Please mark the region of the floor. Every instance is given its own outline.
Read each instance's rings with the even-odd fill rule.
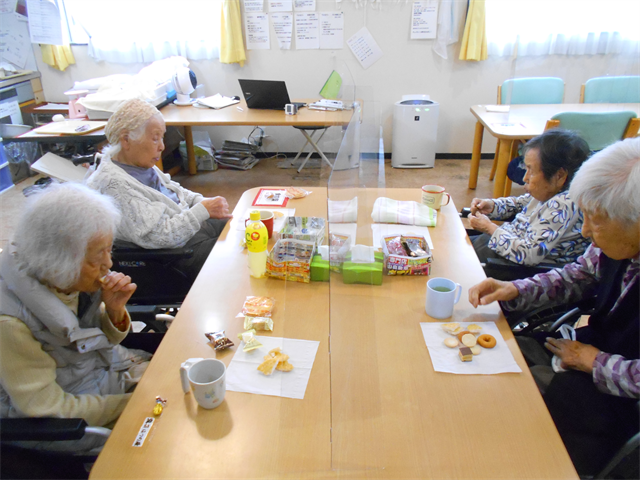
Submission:
[[[331,168],[325,165],[321,166],[318,160],[312,159],[300,174],[295,168],[279,168],[284,164],[283,159],[270,158],[262,160],[253,169],[246,171],[220,169],[213,172],[204,172],[194,176],[181,173],[173,178],[186,188],[208,196],[222,196],[226,198],[232,211],[244,190],[259,186],[283,186],[290,185],[304,187],[310,190],[315,186],[327,186],[331,176]],[[362,166],[358,180],[360,185],[375,186],[382,180],[387,188],[419,188],[425,184],[436,184],[444,186],[451,196],[458,209],[469,205],[474,197],[492,197],[493,183],[488,180],[492,160],[481,161],[478,185],[476,190],[468,190],[469,160],[436,160],[434,169],[393,169],[388,159],[384,166],[384,175],[379,174],[377,163]],[[24,180],[14,187],[0,194],[0,248],[4,249],[12,236],[16,223],[27,200],[22,193],[23,189],[31,185],[42,176],[38,175]],[[519,195],[525,192],[522,188],[515,184],[511,195]]]

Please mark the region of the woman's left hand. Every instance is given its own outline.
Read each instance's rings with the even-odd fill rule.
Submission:
[[[131,277],[118,272],[110,272],[102,282],[102,300],[105,305],[107,313],[114,325],[121,323],[124,317],[125,310],[125,306],[128,301],[137,288],[136,284],[131,282]]]
[[[591,374],[593,369],[593,364],[597,355],[601,351],[590,345],[575,341],[564,339],[558,339],[547,337],[545,347],[549,350],[561,360],[561,367],[566,369],[569,368],[582,371]]]
[[[470,214],[468,217],[469,222],[471,227],[474,229],[490,235],[492,235],[498,227],[497,225],[492,222],[486,215],[479,213],[474,214],[476,215]]]

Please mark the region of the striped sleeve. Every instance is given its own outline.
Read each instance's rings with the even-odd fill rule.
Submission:
[[[593,375],[593,379],[595,384],[599,390],[605,393],[626,398],[640,398],[640,360],[626,360],[623,356],[600,352],[596,357],[594,364]]]

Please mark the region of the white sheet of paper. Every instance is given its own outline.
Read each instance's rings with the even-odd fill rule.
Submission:
[[[382,51],[366,27],[363,27],[351,37],[347,42],[352,52],[364,69],[367,69],[382,57],[383,53]]]
[[[319,15],[315,12],[306,12],[304,13],[295,13],[296,37],[296,49],[319,49]]]
[[[11,118],[12,123],[21,123],[22,119],[20,107],[17,99],[15,100],[6,100],[0,103],[0,118],[9,117]],[[12,98],[17,98],[16,96]]]
[[[15,11],[17,0],[0,0],[0,14],[11,13]]]
[[[299,12],[306,11],[316,11],[316,0],[294,0],[294,10]]]
[[[481,354],[473,356],[472,362],[462,362],[458,356],[459,348],[450,348],[444,345],[444,340],[451,336],[442,329],[442,323],[425,322],[420,324],[427,348],[435,371],[440,372],[459,374],[480,374],[521,373],[522,371],[515,361],[506,343],[494,322],[482,322],[476,323],[482,327],[481,334],[491,334],[496,340],[496,346],[491,349],[481,348]],[[471,324],[471,322],[459,322],[462,328]]]
[[[487,112],[508,113],[510,109],[510,105],[488,105],[484,107]]]
[[[293,0],[269,0],[269,12],[292,12],[293,8]]]
[[[263,12],[264,10],[264,0],[244,0],[244,11],[247,13],[251,13],[249,12],[256,13]]]
[[[301,340],[278,337],[256,336],[255,338],[264,346],[247,353],[242,351],[243,343],[240,341],[236,352],[227,369],[226,376],[226,387],[228,391],[242,392],[298,399],[303,399],[319,345],[318,341]],[[264,361],[264,357],[271,350],[279,346],[282,351],[290,357],[288,361],[295,367],[291,372],[283,372],[276,370],[270,376],[266,376],[256,369]]]
[[[357,228],[357,223],[329,223],[329,234],[337,234],[350,235],[351,238],[350,245],[352,247],[356,244]]]
[[[245,231],[246,225],[245,220],[250,219],[250,212],[256,210],[262,211],[260,210],[270,211],[274,212],[274,223],[273,232],[279,232],[284,226],[287,216],[295,216],[295,208],[274,208],[256,207],[252,207],[247,209],[242,217],[237,220],[237,224],[236,226],[237,230]]]
[[[0,58],[4,61],[9,62],[19,69],[24,69],[29,55],[32,50],[27,22],[21,21],[22,16],[15,13],[5,13],[0,16]]]
[[[320,49],[342,49],[344,44],[344,16],[343,12],[320,12]]]
[[[271,13],[271,19],[278,43],[280,49],[289,50],[291,46],[293,27],[293,14],[289,12],[285,13]]]
[[[376,248],[381,247],[382,243],[381,242],[383,236],[399,234],[397,235],[416,234],[424,236],[430,249],[434,251],[433,243],[430,237],[428,227],[417,226],[397,224],[372,224],[371,227],[372,228],[373,244]]]
[[[66,104],[56,103],[50,103],[34,108],[34,110],[51,110],[68,111],[69,107],[69,105],[65,103]]]
[[[269,13],[245,13],[245,25],[247,49],[249,50],[270,49],[270,34],[268,21]]]
[[[56,3],[54,0],[27,0],[28,19],[31,42],[38,43],[56,45],[62,45],[69,42],[65,38],[62,27],[60,12]]]
[[[421,0],[419,1],[414,1],[412,12],[411,39],[432,39],[436,38],[437,26],[437,22],[438,0]]]

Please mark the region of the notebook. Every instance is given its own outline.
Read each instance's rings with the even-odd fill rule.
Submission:
[[[291,101],[284,81],[253,80],[239,79],[240,86],[248,108],[261,109],[284,110],[285,105],[293,103],[299,107],[305,106],[305,103]]]

